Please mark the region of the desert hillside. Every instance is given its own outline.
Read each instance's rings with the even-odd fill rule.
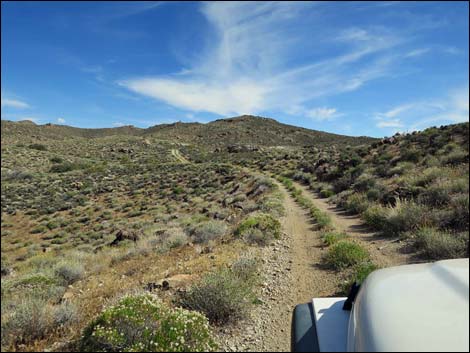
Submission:
[[[469,123],[443,126],[381,139],[337,135],[287,125],[262,117],[242,116],[207,123],[178,123],[141,129],[130,126],[108,129],[83,129],[66,126],[2,120],[1,170],[2,186],[2,350],[94,351],[116,344],[111,332],[129,332],[120,323],[124,313],[115,308],[129,306],[137,319],[149,309],[180,310],[190,322],[209,322],[193,328],[201,336],[201,350],[289,350],[291,309],[314,296],[344,295],[353,283],[363,281],[372,270],[388,266],[468,256],[469,206]],[[110,331],[100,331],[96,315]],[[143,330],[137,320],[132,329]],[[150,306],[156,295],[161,300]],[[144,336],[138,341],[148,345]]]

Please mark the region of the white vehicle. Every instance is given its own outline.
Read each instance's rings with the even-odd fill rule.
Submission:
[[[458,259],[425,264],[408,265],[377,270],[370,274],[358,290],[352,290],[348,298],[314,298],[311,303],[298,305],[294,311],[292,337],[292,350],[296,352],[336,352],[347,351],[351,352],[370,351],[451,351],[469,352],[469,259]]]

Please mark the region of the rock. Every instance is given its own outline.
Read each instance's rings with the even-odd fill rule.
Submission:
[[[64,293],[64,294],[61,299],[61,302],[64,302],[69,301],[74,298],[74,293],[72,292],[68,292]]]

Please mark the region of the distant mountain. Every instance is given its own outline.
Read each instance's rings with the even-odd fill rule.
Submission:
[[[162,139],[203,145],[220,146],[238,144],[247,144],[265,146],[306,146],[332,144],[345,144],[356,145],[373,142],[377,139],[369,137],[353,137],[323,132],[280,123],[273,119],[254,116],[245,115],[243,116],[217,120],[206,124],[196,123],[185,123],[179,122],[171,124],[163,124],[144,129],[137,128],[133,126],[127,126],[112,128],[86,129],[54,124],[37,125],[30,121],[15,122],[2,120],[1,125],[2,132],[9,136],[24,136],[34,135],[45,138],[60,139],[72,137],[95,138],[119,135],[146,136],[152,136]]]

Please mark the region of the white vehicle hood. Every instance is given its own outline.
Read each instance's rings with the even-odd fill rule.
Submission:
[[[348,351],[469,351],[469,259],[441,261],[429,264],[409,265],[384,269],[373,272],[363,284],[357,297],[349,320],[348,337]]]

